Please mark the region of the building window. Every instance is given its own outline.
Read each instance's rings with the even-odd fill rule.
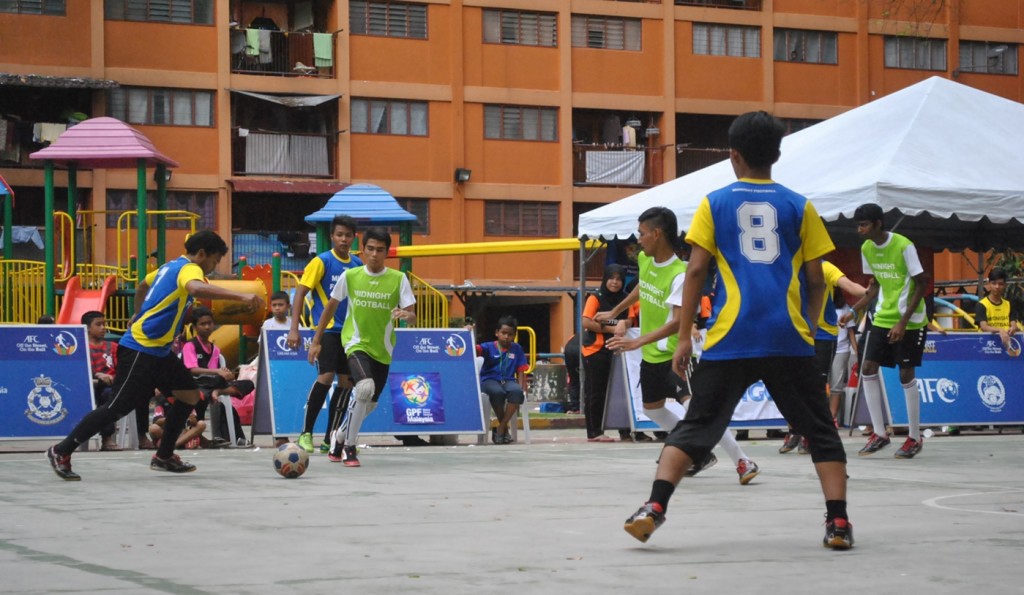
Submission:
[[[693,28],[693,53],[697,55],[705,55],[760,58],[761,54],[761,33],[760,28],[743,26],[717,25],[694,23]]]
[[[884,65],[888,68],[913,69],[940,71],[946,70],[946,54],[947,42],[943,39],[928,39],[916,37],[896,36],[886,36],[884,44]]]
[[[196,225],[196,229],[212,229],[216,227],[216,193],[208,192],[197,192],[167,191],[167,210],[187,211],[199,215]],[[107,189],[106,201],[107,219],[106,224],[108,228],[115,229],[120,215],[126,211],[135,211],[137,207],[137,190],[133,189],[129,190]],[[167,229],[191,229],[190,222],[186,220],[167,220]],[[155,191],[147,191],[147,212],[156,210],[157,196]],[[150,226],[155,226],[155,220],[150,222]]]
[[[0,13],[12,13],[32,15],[61,16],[66,16],[66,4],[65,0],[0,0]]]
[[[557,142],[558,138],[558,123],[557,108],[546,108],[500,105],[486,105],[484,113],[484,120],[485,138],[489,139],[512,140],[528,140]]]
[[[351,127],[353,133],[428,136],[428,104],[424,102],[414,102],[398,100],[368,99],[353,99],[351,103]]]
[[[430,222],[429,199],[395,197],[395,199],[402,208],[411,213],[417,217],[417,221],[412,223],[412,232],[415,234],[428,235],[430,232]],[[400,225],[392,225],[387,228],[393,233],[400,233]]]
[[[559,203],[518,201],[487,201],[485,208],[485,235],[496,236],[559,237]]]
[[[637,51],[641,50],[641,21],[637,19],[625,19],[621,18],[587,15],[574,15],[571,22],[572,38],[572,47]]]
[[[557,47],[557,15],[552,13],[544,13],[497,9],[484,9],[483,14],[483,42],[488,43]]]
[[[784,62],[800,62],[826,64],[837,64],[837,42],[838,34],[834,32],[782,29],[776,29],[774,33],[774,60]]]
[[[427,5],[384,1],[370,2],[353,0],[350,4],[350,27],[352,34],[423,39],[427,39]]]
[[[970,41],[961,40],[959,47],[959,68],[960,72],[1018,75],[1018,44],[1012,44],[996,42]]]
[[[215,0],[105,0],[105,18],[109,20],[119,20],[187,24],[213,24],[213,17]]]
[[[183,89],[128,87],[121,87],[108,91],[108,108],[110,116],[132,124],[212,127],[214,123],[214,92]]]

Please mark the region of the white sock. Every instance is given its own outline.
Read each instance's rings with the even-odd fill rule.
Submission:
[[[643,413],[660,427],[663,431],[672,431],[681,419],[675,413],[663,406],[656,409],[644,409]]]
[[[355,447],[358,443],[358,434],[362,424],[367,414],[367,403],[362,401],[357,401],[352,409],[351,408],[349,423],[344,442],[345,445]]]
[[[738,443],[733,432],[731,430],[727,429],[718,444],[720,446],[724,449],[732,460],[734,465],[738,465],[740,460],[748,458]]]
[[[883,437],[887,435],[884,416],[882,412],[882,399],[880,377],[876,374],[869,376],[865,375],[861,377],[862,385],[874,433]]]
[[[920,404],[921,404],[917,380],[913,380],[909,383],[903,385],[905,396],[908,419],[908,436],[915,441],[920,440]]]

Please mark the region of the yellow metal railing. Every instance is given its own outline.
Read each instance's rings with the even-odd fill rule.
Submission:
[[[446,296],[431,285],[410,271],[408,274],[416,301],[416,327],[421,328],[448,328],[448,300]]]
[[[75,223],[68,213],[57,210],[54,214],[54,255],[55,259],[54,282],[59,283],[67,281],[74,273],[74,265],[76,260]]]
[[[4,323],[35,323],[44,312],[44,300],[46,280],[45,263],[37,261],[9,260],[0,260],[0,315]]]
[[[527,358],[529,366],[525,373],[528,374],[532,374],[536,366],[537,356],[537,344],[536,333],[532,327],[526,326],[518,326],[516,340],[518,343],[518,334],[525,332],[527,334],[528,342]]]
[[[118,267],[126,272],[128,281],[138,281],[136,271],[132,270],[130,266],[132,251],[137,249],[137,224],[133,226],[131,222],[133,218],[138,219],[138,211],[123,211],[117,221],[116,229],[117,245],[116,258]],[[180,210],[147,210],[147,230],[151,232],[155,229],[151,220],[157,216],[165,216],[166,221],[188,221],[190,225],[189,235],[196,232],[196,223],[200,216],[192,212]],[[151,268],[148,263],[148,255],[136,255],[147,260],[147,271]]]

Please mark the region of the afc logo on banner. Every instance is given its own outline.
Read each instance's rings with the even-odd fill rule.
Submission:
[[[954,403],[959,395],[960,388],[959,383],[947,378],[919,378],[917,381],[923,403],[935,403],[937,399],[942,402],[949,404]]]

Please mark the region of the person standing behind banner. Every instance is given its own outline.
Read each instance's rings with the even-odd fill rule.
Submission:
[[[310,453],[314,452],[312,433],[317,418],[323,406],[332,383],[337,376],[337,384],[331,396],[329,408],[329,420],[320,451],[327,452],[330,447],[330,433],[338,426],[346,408],[352,386],[346,353],[341,340],[341,335],[348,308],[347,301],[342,301],[333,312],[333,319],[326,321],[325,336],[319,356],[315,361],[317,376],[308,394],[305,410],[303,429],[298,439],[298,445]],[[349,252],[356,236],[357,226],[355,219],[344,214],[333,217],[331,225],[331,235],[332,249],[318,255],[308,263],[297,286],[287,344],[290,349],[297,349],[300,337],[298,327],[303,305],[308,297],[311,301],[310,323],[320,320],[328,302],[332,289],[346,271],[362,265],[362,260]]]
[[[364,233],[362,252],[366,265],[345,270],[331,291],[331,296],[320,316],[308,355],[310,363],[317,361],[321,351],[325,330],[335,316],[336,310],[347,301],[349,310],[345,318],[341,338],[354,385],[352,392],[353,398],[347,413],[340,412],[344,420],[335,433],[327,459],[333,462],[341,462],[350,467],[360,467],[357,455],[358,435],[363,421],[375,408],[387,380],[396,338],[395,334],[396,322],[404,321],[410,327],[416,322],[415,305],[416,301],[409,281],[405,273],[385,267],[385,263],[391,243],[391,236],[384,228],[374,227]]]
[[[583,338],[581,350],[584,359],[585,379],[584,411],[588,441],[605,442],[614,442],[613,438],[604,435],[603,427],[609,376],[611,369],[613,353],[606,347],[606,341],[613,337],[619,321],[627,319],[627,313],[624,309],[615,319],[595,319],[596,313],[610,311],[626,298],[624,269],[621,265],[611,264],[605,268],[600,288],[596,294],[588,296],[583,310],[581,324],[583,331]]]
[[[921,402],[915,369],[921,365],[928,324],[925,303],[926,277],[913,242],[899,234],[885,231],[881,206],[868,202],[855,209],[854,216],[858,235],[864,238],[861,251],[864,273],[872,277],[867,293],[852,308],[859,312],[878,297],[871,326],[866,332],[861,371],[861,381],[874,432],[859,453],[860,457],[870,455],[889,445],[891,441],[885,428],[879,367],[898,367],[905,398],[908,421],[908,438],[893,456],[902,459],[914,458],[922,449],[923,441],[920,431],[920,412]]]
[[[824,281],[820,257],[835,249],[819,216],[808,199],[771,180],[772,165],[778,160],[784,128],[778,119],[762,111],[745,113],[734,120],[728,131],[731,163],[738,181],[708,194],[698,205],[685,240],[693,246],[679,312],[678,343],[672,361],[673,371],[689,379],[692,395],[685,419],[674,427],[663,448],[648,501],[624,522],[626,532],[644,543],[665,520],[666,506],[691,463],[705,457],[728,426],[736,406],[750,385],[761,379],[783,415],[796,431],[809,437],[811,454],[826,501],[826,533],[822,544],[833,549],[849,549],[854,541],[846,510],[846,456],[841,439],[829,415],[814,368],[814,333],[823,300]],[[693,328],[705,280],[713,260],[719,275],[702,356],[690,373]],[[787,307],[778,308],[780,299]]]
[[[185,255],[169,262],[148,274],[137,286],[135,301],[137,310],[118,346],[113,399],[85,416],[63,441],[50,447],[45,454],[58,477],[68,481],[77,481],[82,478],[72,470],[71,455],[80,445],[109,424],[132,412],[139,403],[150,401],[156,389],[175,400],[166,415],[163,440],[150,462],[150,469],[178,473],[192,472],[196,467],[174,455],[175,444],[200,396],[195,380],[181,361],[171,350],[171,343],[182,330],[186,312],[195,298],[238,301],[247,304],[249,312],[259,312],[265,305],[257,294],[237,292],[209,284],[204,277],[215,269],[228,250],[225,241],[213,231],[201,230],[190,236],[185,242]]]
[[[1020,355],[1020,344],[1012,345],[1011,338],[1022,331],[1017,323],[1022,313],[1013,310],[1011,302],[1004,298],[1007,286],[1007,272],[998,266],[990,271],[986,287],[988,294],[978,302],[975,311],[975,322],[982,331],[997,334],[1005,350],[1011,355]]]

